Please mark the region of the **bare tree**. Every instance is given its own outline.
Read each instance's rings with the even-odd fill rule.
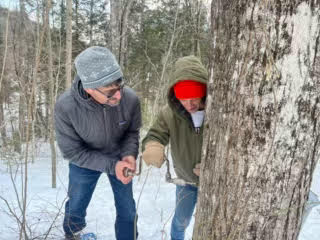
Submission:
[[[0,92],[1,94],[0,99],[0,130],[2,141],[2,143],[5,147],[6,143],[6,131],[4,117],[4,111],[3,107],[4,101],[4,94],[1,93],[2,92],[3,92],[2,85],[6,63],[7,57],[8,43],[9,25],[10,12],[8,9],[8,14],[6,24],[6,30],[4,36],[4,53],[3,57],[2,68],[0,78]]]
[[[8,43],[8,34],[9,22],[10,12],[8,9],[8,14],[6,24],[6,30],[4,36],[4,44],[5,42],[4,48],[4,52],[2,68],[0,78],[0,92],[2,88],[2,83],[4,74],[6,59],[7,55]]]
[[[128,17],[131,10],[132,5],[134,1],[135,0],[127,0],[125,3],[125,4],[122,9],[120,28],[120,37],[119,56],[119,62],[122,66],[123,67],[125,66],[127,50],[127,46],[128,32],[127,34],[128,28]]]
[[[75,7],[74,12],[75,28],[75,40],[79,40],[80,34],[79,16],[79,4],[80,6],[79,0],[74,0]]]
[[[192,34],[193,43],[191,51],[191,54],[201,57],[200,44],[200,26],[202,11],[202,1],[200,0],[185,0],[185,4],[188,9],[190,12],[190,27],[192,28],[193,36]]]
[[[72,77],[72,0],[66,0],[66,14],[67,18],[66,29],[66,86],[65,84],[66,89],[70,88],[71,87]]]
[[[54,112],[55,96],[54,92],[55,86],[55,82],[53,76],[53,64],[52,47],[50,23],[50,18],[51,0],[47,0],[46,6],[46,10],[45,12],[47,21],[45,22],[47,31],[47,43],[48,65],[48,69],[49,91],[49,100],[50,98],[49,104],[50,108],[49,113],[49,136],[51,151],[52,173],[52,188],[56,188],[56,151],[55,144],[54,123]]]
[[[90,0],[90,8],[89,23],[89,45],[92,46],[93,38],[93,29],[94,25],[93,20],[93,13],[94,1],[92,0]]]
[[[314,73],[319,72],[320,1],[262,1],[212,0],[211,12],[213,55],[207,101],[205,130],[198,202],[193,239],[226,239],[230,240],[241,239],[297,239],[304,207],[310,187],[314,168],[319,155],[319,115],[320,77]]]
[[[17,30],[17,34],[14,38],[14,47],[13,51],[15,62],[14,60],[15,66],[15,70],[21,91],[19,97],[19,125],[18,130],[14,132],[15,151],[21,153],[21,143],[24,138],[25,131],[25,120],[26,96],[30,93],[26,92],[25,94],[22,90],[28,88],[29,79],[28,74],[29,76],[29,67],[27,64],[28,53],[27,42],[28,42],[27,37],[27,17],[25,5],[25,0],[19,0],[20,14],[18,23]]]
[[[34,123],[33,119],[35,118],[36,100],[36,85],[38,77],[39,72],[41,55],[43,46],[44,37],[46,30],[46,23],[39,33],[39,38],[35,58],[35,65],[33,70],[33,74],[31,86],[31,92],[27,101],[27,113],[26,140],[25,138],[26,143],[25,147],[24,164],[24,178],[22,181],[23,190],[22,193],[23,204],[22,219],[22,226],[20,232],[20,240],[24,235],[24,239],[28,239],[26,231],[26,218],[27,204],[28,182],[28,170],[29,152],[30,138],[32,141],[32,148],[34,143],[34,131],[32,131],[34,127]],[[47,16],[45,16],[44,23],[48,22]],[[34,157],[34,149],[32,149],[32,157]]]
[[[111,10],[110,15],[110,20],[111,40],[111,50],[116,57],[119,58],[119,51],[120,29],[119,25],[120,23],[121,5],[121,1],[114,0],[110,0],[110,6]]]
[[[121,67],[123,67],[125,62],[126,62],[127,42],[128,19],[129,14],[134,0],[124,0],[120,1],[116,0],[110,0],[111,12],[111,50],[116,56]]]

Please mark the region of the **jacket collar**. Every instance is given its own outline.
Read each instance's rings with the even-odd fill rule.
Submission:
[[[71,88],[71,93],[78,102],[80,104],[86,108],[92,111],[100,110],[104,108],[105,107],[107,108],[111,106],[101,104],[95,101],[84,89],[82,85],[80,77],[77,75],[76,75]]]

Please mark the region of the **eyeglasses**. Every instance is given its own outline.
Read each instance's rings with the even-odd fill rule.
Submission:
[[[124,84],[125,83],[121,82],[113,85],[117,86],[116,87],[112,89],[105,92],[102,91],[97,88],[94,90],[96,90],[100,93],[102,94],[108,99],[112,98],[117,92],[122,90],[124,86]]]

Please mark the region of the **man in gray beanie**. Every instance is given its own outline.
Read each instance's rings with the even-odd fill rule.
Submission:
[[[136,209],[132,191],[132,177],[124,177],[124,169],[128,168],[135,172],[139,145],[139,132],[141,125],[141,118],[140,103],[134,91],[128,87],[124,87],[123,74],[114,56],[107,48],[94,46],[85,50],[76,57],[75,64],[77,74],[71,88],[62,94],[57,101],[55,108],[55,125],[57,141],[64,158],[69,160],[69,174],[68,197],[65,207],[65,214],[63,226],[66,239],[80,239],[80,235],[86,224],[85,219],[86,211],[101,173],[106,173],[113,191],[116,210],[115,234],[117,240],[133,240],[136,229]]]

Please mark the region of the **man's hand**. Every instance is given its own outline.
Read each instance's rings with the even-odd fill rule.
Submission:
[[[124,169],[127,168],[135,172],[136,168],[136,162],[134,157],[132,156],[126,156],[122,158],[122,160],[117,162],[115,168],[116,175],[117,179],[121,181],[123,184],[127,184],[132,180],[133,176],[124,177]]]
[[[146,143],[144,152],[142,154],[142,158],[145,162],[148,165],[152,165],[157,167],[160,168],[164,161],[164,152],[165,146],[160,143],[156,141],[151,141]]]
[[[126,156],[122,158],[122,161],[124,161],[130,164],[131,164],[132,167],[130,169],[134,171],[135,173],[136,169],[136,161],[135,157],[128,155],[130,156]]]
[[[193,169],[193,173],[199,177],[200,175],[200,165],[202,164],[198,163],[197,163]]]

